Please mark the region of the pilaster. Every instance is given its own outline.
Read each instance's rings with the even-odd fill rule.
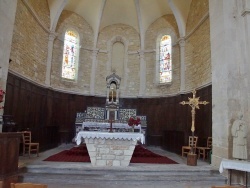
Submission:
[[[181,38],[179,42],[180,50],[180,62],[181,66],[180,64],[181,70],[180,69],[181,75],[179,76],[181,76],[180,80],[181,78],[180,89],[180,93],[184,92],[185,90],[185,72],[186,68],[185,63],[185,39],[183,38]]]
[[[139,96],[143,96],[145,92],[146,84],[146,69],[145,58],[144,54],[145,55],[144,51],[140,51],[139,53],[140,63],[140,85]]]
[[[92,64],[91,71],[90,86],[90,94],[93,95],[94,95],[95,89],[95,78],[96,72],[97,56],[99,51],[98,49],[94,49],[92,55]]]
[[[50,84],[51,81],[50,79],[51,73],[51,66],[52,62],[53,48],[54,41],[56,37],[56,34],[52,32],[49,34],[48,47],[47,63],[46,70],[46,75],[45,84],[48,86],[50,86],[51,82]]]
[[[11,62],[10,58],[11,46],[12,43],[13,31],[15,19],[17,4],[17,0],[8,1],[6,0],[1,0],[0,3],[0,21],[1,25],[0,30],[0,47],[1,45],[0,54],[0,89],[1,89],[5,90],[6,88],[9,65],[10,61]],[[0,114],[3,114],[3,110],[0,110]],[[3,104],[4,106],[4,101]]]
[[[232,122],[236,119],[239,112],[243,113],[244,120],[249,121],[248,117],[249,111],[246,99],[249,92],[249,86],[247,86],[249,76],[246,75],[249,69],[249,62],[246,64],[248,54],[246,49],[249,49],[248,27],[246,27],[243,21],[244,17],[242,17],[242,1],[232,0],[223,0],[219,1],[215,0],[209,0],[210,30],[211,52],[212,76],[212,81],[213,85],[212,96],[213,102],[212,118],[213,126],[212,124],[213,145],[212,165],[218,167],[222,158],[232,158],[232,137],[231,132]]]

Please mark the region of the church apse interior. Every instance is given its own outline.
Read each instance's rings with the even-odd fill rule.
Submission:
[[[205,146],[208,137],[213,137],[212,152],[212,165],[218,168],[222,158],[232,158],[233,138],[231,131],[232,122],[236,119],[238,112],[242,112],[244,121],[249,122],[249,76],[247,72],[250,67],[247,63],[249,44],[242,38],[250,33],[244,21],[248,23],[248,12],[241,14],[248,7],[244,0],[237,4],[232,3],[223,10],[223,3],[218,5],[216,1],[210,0],[159,0],[155,1],[141,0],[115,0],[97,1],[87,0],[81,1],[41,0],[37,1],[29,0],[18,0],[10,4],[12,10],[7,13],[12,23],[6,21],[6,26],[1,33],[7,33],[6,42],[3,53],[9,54],[8,58],[0,55],[2,62],[1,73],[1,86],[5,92],[3,115],[11,115],[20,130],[28,129],[32,131],[33,138],[40,143],[41,150],[46,150],[54,147],[63,142],[71,142],[76,133],[75,121],[77,113],[84,113],[89,107],[105,108],[108,98],[119,102],[115,107],[119,109],[136,109],[136,114],[146,118],[145,136],[147,145],[159,146],[167,150],[181,155],[181,147],[188,144],[188,137],[192,134],[191,129],[192,117],[190,105],[180,105],[180,101],[187,101],[192,95],[192,91],[196,89],[196,95],[200,100],[210,102],[196,110],[194,135],[199,137],[198,145]],[[226,25],[220,24],[218,20],[225,15],[229,15],[234,7],[235,15],[240,20],[237,26],[232,24],[233,31],[227,30]],[[116,75],[119,80],[119,89],[116,82],[106,82],[110,75]],[[227,42],[232,35],[235,37],[231,45],[232,49],[228,49]],[[249,152],[250,139],[248,136],[247,140]],[[222,11],[221,17],[214,12]],[[223,22],[233,23],[229,18]],[[238,46],[244,48],[240,52]],[[120,117],[116,113],[115,118]],[[245,129],[249,131],[249,126]]]

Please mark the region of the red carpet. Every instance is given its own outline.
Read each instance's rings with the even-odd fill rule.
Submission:
[[[87,150],[86,145],[82,145],[78,147],[73,147],[73,148],[69,150],[65,150],[49,157],[44,160],[44,161],[65,162],[90,162],[90,159]],[[178,164],[178,163],[168,158],[154,153],[148,150],[141,145],[137,145],[135,148],[133,155],[130,162],[133,163],[145,163],[164,164]]]

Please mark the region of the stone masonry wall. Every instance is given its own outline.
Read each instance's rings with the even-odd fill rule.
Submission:
[[[207,13],[208,13],[209,9],[209,4],[208,0],[192,0],[192,2],[190,6],[190,9],[187,21],[186,30],[186,34],[190,33],[199,23],[202,17]]]
[[[18,1],[17,8],[12,43],[12,47],[10,57],[12,61],[9,66],[9,69],[31,80],[44,85],[45,80],[46,70],[47,57],[48,37],[48,33],[40,26],[27,8],[23,3],[23,1]],[[44,3],[40,2],[41,7],[41,11],[46,10],[43,14],[48,14],[47,1],[42,1]],[[48,23],[43,24],[48,26]]]
[[[46,28],[50,28],[50,12],[49,7],[47,1],[41,0],[27,0],[27,1],[29,4],[34,10],[38,16],[39,17],[39,21],[40,19],[46,27]]]
[[[95,95],[106,96],[106,77],[112,73],[111,67],[112,47],[113,43],[117,41],[122,42],[125,47],[125,54],[123,62],[120,65],[124,71],[121,82],[120,93],[121,97],[138,97],[141,83],[146,83],[144,95],[146,97],[164,96],[178,94],[180,87],[180,51],[177,39],[179,38],[178,27],[173,15],[166,15],[153,22],[149,27],[145,35],[145,46],[144,59],[146,70],[146,80],[141,82],[140,75],[140,37],[138,32],[130,26],[121,24],[117,24],[105,27],[100,32],[97,43],[97,47],[98,51],[96,60],[94,90]],[[76,14],[69,11],[63,11],[59,19],[56,31],[58,35],[54,42],[51,69],[51,87],[56,89],[88,95],[91,90],[90,85],[93,60],[93,44],[94,36],[93,31],[89,24],[83,18]],[[48,36],[48,32],[38,23],[22,1],[18,1],[16,18],[12,45],[10,69],[11,70],[37,83],[41,84],[45,84],[47,58]],[[186,91],[211,83],[211,75],[209,25],[209,17],[193,32],[193,28],[197,27],[201,19],[208,11],[208,0],[199,1],[193,0],[190,9],[187,26],[187,31],[192,33],[186,39],[185,61],[186,65]],[[80,36],[80,47],[78,73],[77,82],[69,81],[61,78],[61,71],[64,35],[67,28],[72,28],[78,32]],[[157,83],[156,72],[158,41],[159,37],[164,34],[171,34],[173,41],[172,57],[173,67],[173,82],[170,84],[160,85]],[[49,9],[46,1],[39,1],[29,0],[30,7],[36,12],[40,21],[45,28],[49,28]]]
[[[180,56],[179,45],[174,45],[178,37],[178,28],[175,19],[173,15],[167,15],[160,18],[150,25],[146,33],[145,41],[145,45],[146,51],[151,51],[151,53],[146,53],[145,55],[146,71],[147,69],[146,76],[146,96],[162,96],[171,94],[175,94],[179,92],[180,84]],[[172,46],[173,44],[172,53],[173,75],[173,79],[172,84],[168,84],[162,85],[157,84],[156,71],[156,63],[157,65],[156,51],[159,47],[156,39],[160,37],[165,34],[170,34],[172,37]]]
[[[58,33],[58,37],[55,39],[54,44],[52,61],[51,76],[51,87],[64,90],[68,90],[72,92],[79,92],[83,94],[89,94],[90,88],[90,83],[92,59],[93,39],[93,31],[90,26],[83,18],[76,14],[69,11],[63,11],[59,19],[56,31]],[[78,70],[78,77],[76,82],[66,80],[61,78],[62,61],[63,53],[64,37],[66,30],[71,28],[77,31],[80,37],[80,46]]]
[[[108,26],[101,30],[98,40],[97,48],[101,51],[98,53],[97,62],[95,84],[96,94],[105,94],[107,88],[102,86],[106,85],[106,76],[110,75],[113,71],[108,66],[111,62],[112,45],[115,41],[119,41],[123,43],[125,47],[125,56],[124,60],[120,62],[120,66],[123,66],[122,70],[124,70],[123,76],[121,81],[120,92],[121,96],[136,96],[139,94],[140,80],[139,76],[140,68],[140,61],[138,53],[140,49],[140,42],[139,33],[133,28],[127,25],[119,24]]]
[[[210,40],[210,24],[209,17],[205,19],[205,20],[196,30],[192,31],[198,25],[201,18],[205,16],[208,12],[208,0],[203,0],[201,1],[193,0],[190,8],[190,12],[188,17],[187,28],[187,35],[191,31],[191,35],[186,39],[185,48],[185,66],[186,64],[185,78],[186,90],[191,90],[198,87],[211,83],[212,76],[211,73],[211,52],[210,47],[211,49]]]
[[[137,141],[129,140],[122,140],[108,139],[94,138],[96,139],[90,138],[85,138],[85,143],[86,143],[89,155],[90,155],[91,163],[94,166],[122,166],[124,167],[129,165],[130,161],[136,145]]]

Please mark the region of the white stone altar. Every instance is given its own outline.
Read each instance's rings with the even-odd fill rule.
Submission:
[[[77,134],[76,141],[77,145],[81,145],[82,139],[84,139],[87,147],[91,162],[92,166],[122,166],[124,167],[129,165],[130,161],[136,145],[138,141],[144,144],[145,138],[143,134],[139,133],[118,133],[96,132],[86,131],[82,131]]]

